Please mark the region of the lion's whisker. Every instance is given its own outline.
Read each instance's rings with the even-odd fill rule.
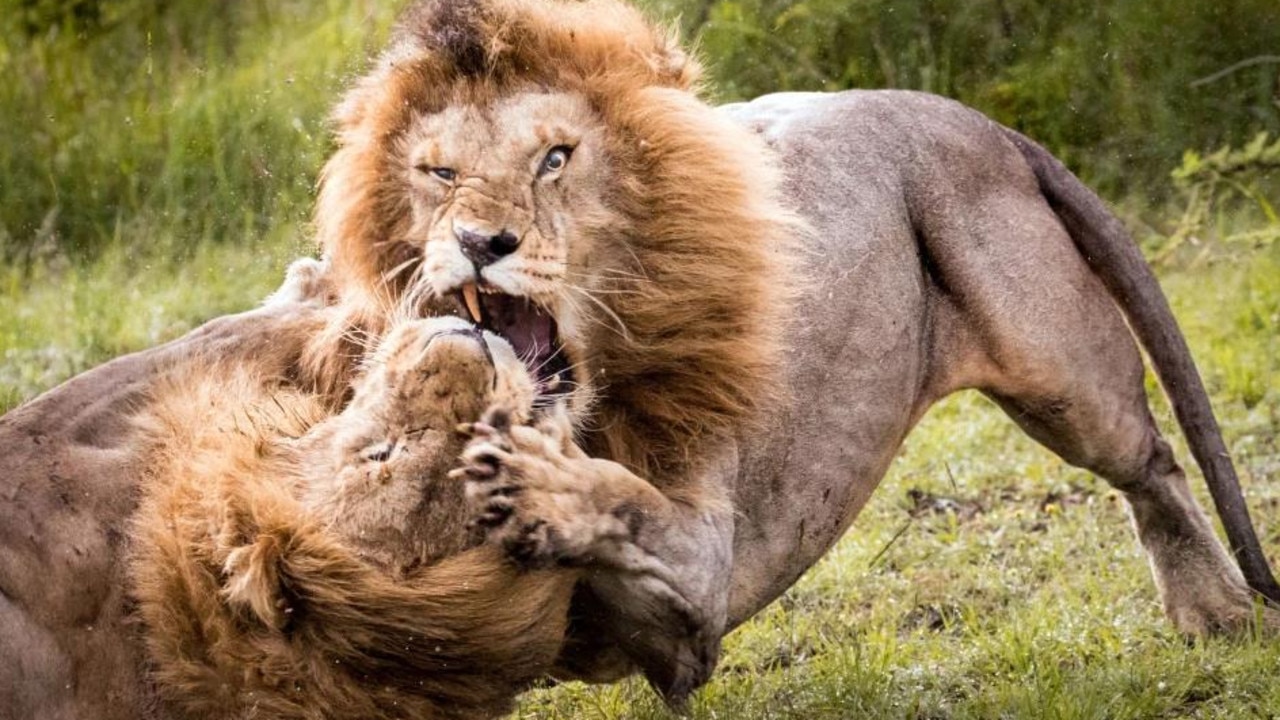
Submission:
[[[645,282],[653,282],[648,276],[641,273],[632,272],[617,268],[593,268],[591,273],[581,272],[566,269],[565,275],[589,279],[599,279],[599,274],[619,276],[617,278],[608,278],[612,280],[625,279],[637,280]]]
[[[384,273],[382,277],[384,284],[389,284],[406,269],[416,266],[420,267],[422,263],[422,256],[416,256],[405,261]]]
[[[349,326],[342,331],[340,338],[357,346],[366,351],[376,346],[379,339],[380,338],[363,327],[353,326]]]
[[[621,337],[628,340],[633,339],[624,321],[604,302],[582,287],[567,282],[562,285],[565,289],[579,293],[583,297],[593,303],[616,323],[616,328],[611,328]],[[601,326],[609,328],[607,324],[600,322]],[[592,317],[591,313],[586,313],[588,317]],[[571,296],[564,295],[566,299]],[[593,320],[599,321],[593,316]]]

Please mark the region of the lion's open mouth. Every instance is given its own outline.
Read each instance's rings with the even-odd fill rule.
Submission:
[[[501,336],[508,341],[537,383],[539,397],[550,399],[570,392],[573,386],[571,365],[559,338],[557,325],[553,316],[538,304],[525,297],[514,296],[499,292],[479,289],[473,284],[468,284],[458,292],[457,297],[465,316],[482,328]]]

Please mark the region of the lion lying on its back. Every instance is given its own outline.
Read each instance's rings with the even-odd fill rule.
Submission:
[[[142,618],[153,679],[168,710],[185,717],[488,717],[507,710],[512,697],[549,667],[562,645],[573,572],[519,572],[494,548],[470,543],[462,482],[446,477],[467,440],[457,425],[474,420],[494,401],[512,409],[518,421],[528,420],[534,397],[533,383],[506,343],[453,318],[400,323],[381,343],[346,410],[331,417],[318,398],[257,374],[250,368],[195,368],[163,383],[140,422],[154,450],[136,517],[130,574]]]

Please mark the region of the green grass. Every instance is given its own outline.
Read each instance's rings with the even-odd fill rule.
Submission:
[[[100,4],[96,21],[56,23],[58,2],[0,1],[0,136],[0,411],[108,358],[176,337],[208,318],[252,305],[277,283],[288,260],[310,250],[306,227],[318,170],[332,146],[327,117],[340,91],[379,46],[399,3],[337,0],[285,0],[208,3],[191,0],[127,0]],[[33,16],[39,31],[25,29]]]
[[[257,243],[281,225],[299,225],[309,213],[317,172],[331,148],[328,116],[339,92],[380,43],[399,3],[368,0],[282,0],[211,3],[192,0],[124,0],[106,5],[100,27],[54,26],[32,35],[22,30],[14,10],[21,0],[0,0],[0,116],[0,260],[25,264],[45,253],[58,252],[80,259],[116,245],[143,249],[159,239],[179,252],[201,242]]]
[[[131,252],[117,245],[89,263],[58,262],[38,265],[28,273],[17,267],[0,267],[0,412],[108,359],[178,337],[209,318],[249,308],[279,283],[288,262],[307,248],[288,233],[280,233],[257,248],[204,242],[189,249],[179,261],[164,253]]]

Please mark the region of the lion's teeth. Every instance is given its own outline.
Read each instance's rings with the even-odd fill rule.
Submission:
[[[481,309],[478,297],[478,290],[475,283],[469,282],[463,285],[461,289],[466,306],[475,323],[480,323],[482,319]]]

